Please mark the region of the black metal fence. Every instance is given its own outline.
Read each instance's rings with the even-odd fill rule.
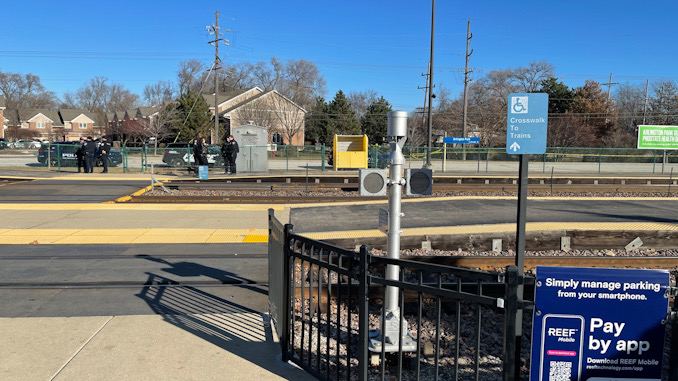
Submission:
[[[269,260],[270,310],[273,324],[279,335],[284,361],[292,361],[317,378],[327,380],[405,379],[410,380],[515,380],[525,368],[520,366],[520,330],[516,316],[519,310],[532,307],[532,303],[518,298],[519,285],[534,283],[534,278],[520,276],[515,266],[510,266],[505,274],[471,270],[371,255],[366,245],[357,252],[310,239],[294,233],[291,225],[282,225],[270,210]],[[397,329],[401,338],[409,332],[416,342],[416,349],[411,352],[403,350],[402,338],[394,352],[387,352],[385,345],[370,346],[370,339],[385,331],[384,296],[388,286],[398,286],[402,320]],[[387,280],[385,269],[388,264],[400,266],[400,280]]]

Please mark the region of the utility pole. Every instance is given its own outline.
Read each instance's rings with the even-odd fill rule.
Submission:
[[[646,114],[648,102],[649,86],[649,79],[647,79],[646,82],[646,89],[644,105],[643,114],[643,125],[645,125],[646,121]]]
[[[219,56],[219,43],[222,42],[227,46],[229,41],[220,37],[224,34],[219,32],[220,29],[219,24],[219,11],[216,11],[215,24],[206,27],[210,34],[215,36],[214,40],[207,42],[211,45],[215,46],[214,76],[215,80],[215,91],[214,121],[215,119],[214,132],[215,142],[211,142],[216,144],[220,140],[219,125],[218,100],[219,84],[219,79],[218,72],[220,59]],[[228,32],[231,30],[225,30]]]
[[[469,57],[472,55],[473,51],[472,49],[469,53],[470,42],[473,36],[470,32],[470,26],[471,20],[468,20],[467,24],[466,51],[465,59],[464,82],[463,105],[463,137],[467,137],[467,114],[468,92],[468,85],[470,81],[468,76],[473,70],[469,71],[468,64],[469,66]],[[466,157],[465,144],[463,150],[463,155],[462,160],[466,161]]]
[[[610,99],[611,95],[611,86],[613,85],[617,85],[620,83],[613,83],[612,80],[612,73],[610,73],[610,78],[608,83],[604,83],[600,85],[607,86],[608,86],[608,100]]]
[[[421,112],[422,118],[422,127],[427,124],[426,123],[427,102],[428,100],[428,93],[430,89],[429,78],[430,66],[430,62],[429,64],[429,68],[427,68],[427,72],[421,74],[422,77],[426,77],[426,84],[424,87],[418,86],[418,89],[423,89],[425,90],[424,99],[424,104],[423,108]],[[408,133],[412,134],[414,129],[411,129]],[[412,141],[412,139],[409,140]]]
[[[430,56],[429,65],[429,70],[428,81],[429,85],[428,100],[428,129],[427,152],[425,168],[430,169],[432,168],[431,159],[432,133],[432,100],[433,96],[432,87],[433,82],[434,48],[434,32],[435,10],[435,0],[432,0],[431,32]]]

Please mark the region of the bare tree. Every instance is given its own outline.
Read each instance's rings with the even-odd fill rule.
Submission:
[[[55,94],[46,90],[42,84],[38,76],[31,74],[22,75],[17,73],[0,72],[0,92],[4,95],[7,109],[6,116],[13,119],[13,122],[18,122],[24,115],[25,110],[36,108],[54,109],[58,104],[58,100]],[[16,115],[10,115],[7,111],[13,110]]]
[[[625,132],[635,134],[636,126],[642,123],[643,117],[643,113],[645,102],[645,89],[643,85],[626,83],[618,86],[615,93],[615,102],[619,115],[619,128]]]
[[[158,142],[163,139],[170,136],[172,133],[172,123],[177,117],[179,103],[175,102],[168,102],[165,106],[161,107],[157,114],[153,115],[149,120],[146,126],[147,128],[147,135],[154,138],[154,155],[157,148]]]
[[[539,90],[543,81],[553,76],[555,68],[551,63],[544,61],[532,61],[528,67],[522,67],[514,69],[510,69],[511,76],[513,77],[516,84],[521,92],[535,92]]]
[[[162,80],[152,84],[148,84],[144,87],[143,94],[143,98],[148,106],[157,106],[162,104],[167,101],[170,101],[174,99],[175,93],[173,84],[169,81]]]
[[[241,124],[245,124],[251,122],[256,125],[266,127],[270,127],[273,123],[275,119],[273,111],[269,104],[268,104],[262,100],[263,97],[248,103],[237,110],[237,117],[232,119],[232,123]]]
[[[649,101],[650,119],[653,124],[664,125],[674,125],[678,124],[678,87],[675,82],[668,80],[653,83],[651,87],[652,96],[651,96]]]
[[[304,134],[305,117],[305,111],[300,108],[299,106],[282,96],[274,92],[270,96],[272,100],[273,113],[276,123],[279,127],[278,129],[283,137],[283,141],[285,141],[289,144],[293,144],[294,139],[298,136]],[[302,145],[303,143],[303,135],[302,137]]]
[[[370,89],[365,91],[357,91],[349,92],[347,97],[352,109],[354,110],[358,118],[362,118],[365,114],[369,106],[374,103],[378,101],[379,97],[376,91]]]
[[[241,89],[245,88],[258,87],[265,91],[276,90],[294,102],[303,107],[309,109],[314,105],[317,97],[325,94],[325,82],[316,65],[309,61],[303,60],[289,60],[283,63],[273,56],[269,62],[264,62],[236,64],[225,67],[226,76],[221,83],[229,88]],[[208,79],[206,89],[213,92],[213,82]]]
[[[278,86],[277,90],[297,104],[306,109],[310,109],[315,103],[316,97],[325,95],[326,89],[326,83],[323,77],[314,63],[302,59],[300,60],[288,60],[284,66],[284,73],[282,83]]]
[[[201,76],[206,69],[206,65],[196,59],[189,59],[181,62],[177,75],[179,94],[184,95],[190,91],[197,92],[201,89]]]

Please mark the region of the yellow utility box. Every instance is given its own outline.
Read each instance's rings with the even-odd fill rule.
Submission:
[[[333,152],[334,170],[341,168],[353,169],[358,168],[368,168],[368,140],[367,135],[334,135],[334,141]]]

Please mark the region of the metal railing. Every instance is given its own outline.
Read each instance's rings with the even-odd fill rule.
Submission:
[[[272,209],[269,213],[269,299],[272,322],[279,335],[283,360],[294,362],[319,380],[359,380],[396,378],[446,380],[469,379],[518,379],[521,367],[515,365],[521,358],[516,338],[517,311],[531,307],[531,302],[518,299],[517,289],[520,284],[534,284],[534,278],[518,276],[517,268],[510,266],[505,274],[478,271],[371,255],[365,244],[357,252],[310,239],[294,233],[291,225],[283,225],[273,216]],[[386,346],[374,341],[386,329],[383,304],[387,286],[397,286],[404,319],[398,325],[399,337],[410,336],[416,338],[416,348],[412,353],[403,349],[403,340],[399,341],[394,352],[387,351]],[[385,269],[388,264],[401,266],[400,279],[396,281],[387,279]],[[492,334],[503,329],[504,335]]]

